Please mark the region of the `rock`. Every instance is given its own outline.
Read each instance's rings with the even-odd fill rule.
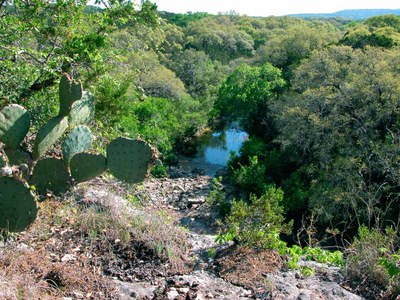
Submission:
[[[167,298],[168,300],[172,300],[176,299],[179,295],[178,291],[176,289],[172,289],[168,292],[167,293]]]
[[[231,300],[248,299],[252,299],[250,291],[245,289],[241,287],[236,286],[229,283],[209,272],[202,270],[197,270],[188,275],[175,276],[171,277],[176,281],[178,281],[187,286],[190,286],[191,290],[196,290],[197,294],[195,299],[227,299]],[[241,295],[247,295],[242,297]]]
[[[73,255],[71,254],[67,254],[65,255],[61,258],[61,262],[66,262],[75,261],[76,259],[77,258]]]
[[[179,288],[178,290],[179,292],[184,294],[188,293],[190,289],[188,288]]]
[[[114,280],[114,281],[116,285],[119,289],[119,299],[121,300],[138,299],[153,299],[154,291],[156,290],[157,286],[144,282],[134,282],[136,283],[123,282],[118,280]]]
[[[180,184],[176,184],[174,187],[174,189],[177,189],[183,192],[185,192],[185,190]]]
[[[284,272],[284,273],[282,271],[274,274],[268,274],[266,279],[273,288],[272,293],[272,298],[279,300],[311,300],[315,299],[332,300],[361,300],[362,298],[352,293],[341,287],[339,283],[335,282],[327,281],[318,276],[318,272],[316,275],[304,278],[296,277],[296,273],[292,271]],[[325,266],[326,269],[331,267]],[[285,276],[282,275],[286,273]]]
[[[205,170],[203,169],[197,168],[193,168],[191,171],[192,174],[200,175],[204,175],[205,174]]]
[[[187,201],[188,203],[193,205],[196,204],[201,204],[206,202],[206,199],[202,197],[198,197],[196,198],[191,198],[187,199]]]
[[[33,247],[26,245],[28,244],[22,243],[17,245],[17,250],[19,250],[19,251],[24,253],[29,252],[30,252],[34,251]],[[0,246],[1,248],[1,244]]]

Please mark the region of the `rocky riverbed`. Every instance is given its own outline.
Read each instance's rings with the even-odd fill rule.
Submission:
[[[174,220],[173,225],[185,227],[186,238],[190,246],[189,258],[193,263],[193,270],[185,274],[169,276],[160,274],[157,278],[144,280],[136,280],[129,282],[115,279],[114,283],[118,286],[120,299],[251,299],[347,299],[354,300],[362,298],[346,290],[339,268],[331,267],[313,262],[300,262],[315,269],[315,274],[308,277],[303,276],[299,271],[292,271],[284,269],[278,255],[273,252],[263,253],[243,252],[236,252],[227,246],[223,248],[215,243],[216,226],[215,221],[218,215],[210,209],[206,202],[207,196],[211,188],[211,177],[202,175],[200,171],[187,172],[177,169],[172,169],[168,178],[146,180],[143,184],[135,189],[135,195],[144,205],[146,209],[163,210]],[[115,205],[129,205],[125,200],[119,199],[117,195],[111,196],[107,190],[107,199],[113,199]],[[96,197],[101,193],[97,185],[96,190],[89,189],[86,193],[92,193],[91,198]],[[211,258],[208,254],[210,249],[217,252],[216,256]],[[137,213],[136,207],[131,213]]]

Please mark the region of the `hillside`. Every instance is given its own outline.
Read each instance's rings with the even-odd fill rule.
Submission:
[[[316,18],[338,18],[336,17],[355,20],[363,20],[371,17],[389,14],[400,15],[400,9],[394,9],[396,10],[388,9],[356,9],[352,10],[344,10],[332,13],[309,14],[292,14],[288,16],[290,16],[303,18],[307,19]]]
[[[360,21],[348,18],[250,17],[231,12],[215,15],[195,12],[185,14],[159,13],[156,4],[143,0],[140,7],[132,1],[102,0],[103,8],[87,7],[85,1],[6,0],[0,3],[0,300],[39,299],[152,299],[156,300],[207,299],[400,299],[400,15],[387,14]]]

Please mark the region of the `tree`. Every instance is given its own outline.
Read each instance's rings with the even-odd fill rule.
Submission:
[[[285,82],[282,78],[281,71],[270,64],[266,64],[261,67],[252,67],[243,65],[234,70],[228,77],[219,90],[215,106],[222,116],[224,116],[231,120],[238,120],[243,127],[249,134],[253,134],[257,136],[264,137],[267,141],[271,141],[275,137],[276,131],[275,120],[271,113],[270,108],[272,102],[276,101],[278,93],[284,87]]]
[[[320,22],[318,23],[306,22],[308,23],[299,22],[287,28],[279,28],[271,31],[264,45],[257,50],[255,61],[256,63],[261,64],[269,62],[275,66],[283,69],[287,75],[290,75],[291,70],[298,66],[301,61],[309,56],[313,50],[319,49],[328,44],[335,42],[339,39],[340,34],[339,30],[333,27],[329,24]]]
[[[61,0],[57,1],[35,0],[29,1],[23,0],[3,1],[0,10],[0,73],[2,84],[0,90],[0,104],[25,102],[40,92],[49,93],[54,93],[53,86],[63,72],[68,72],[79,78],[85,83],[93,79],[104,71],[104,58],[101,54],[101,49],[107,46],[109,33],[128,24],[139,22],[150,24],[156,24],[155,6],[145,1],[139,10],[133,3],[126,1],[101,1],[107,8],[100,10],[92,10],[85,13],[86,1]]]
[[[242,56],[249,56],[253,54],[254,48],[253,50],[254,43],[252,37],[244,31],[240,30],[228,16],[220,15],[221,16],[208,17],[189,23],[185,30],[187,37],[187,47],[202,51],[209,55],[214,60],[218,60],[224,63],[226,63],[235,58]]]
[[[299,92],[299,96],[291,95],[277,104],[281,115],[279,124],[280,132],[279,139],[283,147],[293,147],[300,155],[310,177],[310,209],[319,217],[323,224],[339,225],[343,228],[362,224],[382,226],[385,222],[396,221],[399,209],[398,179],[396,156],[400,155],[400,149],[397,145],[400,131],[399,123],[400,115],[400,90],[398,83],[400,57],[397,51],[382,51],[377,48],[367,48],[363,51],[342,47],[333,46],[316,52],[296,70],[292,83],[294,89]]]
[[[365,48],[366,46],[370,46],[388,48],[392,48],[400,42],[400,17],[393,15],[387,15],[383,16],[379,16],[370,18],[347,31],[343,38],[341,39],[340,43],[344,45],[348,45],[354,48]]]

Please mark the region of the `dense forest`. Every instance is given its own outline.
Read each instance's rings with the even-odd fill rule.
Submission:
[[[152,170],[153,176],[165,176],[168,167],[177,163],[177,153],[192,154],[194,140],[208,128],[220,128],[236,120],[249,135],[238,155],[231,155],[226,178],[214,180],[214,189],[208,199],[219,210],[222,223],[218,240],[261,249],[279,249],[285,251],[294,245],[326,248],[344,251],[348,279],[358,284],[367,282],[379,286],[389,298],[398,295],[400,289],[399,246],[400,200],[400,16],[384,15],[358,21],[335,18],[256,17],[242,16],[234,12],[217,15],[202,13],[177,14],[157,11],[157,6],[145,0],[138,8],[128,1],[97,1],[100,6],[87,6],[85,1],[70,1],[17,0],[0,2],[0,109],[14,103],[23,106],[30,112],[33,135],[48,120],[58,114],[58,83],[64,72],[82,83],[83,88],[93,94],[95,101],[95,119],[90,123],[97,136],[93,146],[100,152],[104,145],[119,136],[144,139],[156,149],[159,162]],[[236,188],[235,199],[229,199],[221,188],[223,180]]]

